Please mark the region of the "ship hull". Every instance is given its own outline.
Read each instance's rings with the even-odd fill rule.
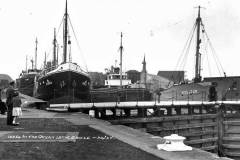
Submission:
[[[57,104],[76,103],[87,102],[89,99],[89,94],[90,78],[87,76],[83,74],[69,70],[66,71],[58,72],[47,75],[39,78],[37,84],[36,88],[37,92],[35,97],[42,99],[49,102],[51,104]]]
[[[96,89],[91,91],[91,102],[115,102],[134,101],[148,101],[152,100],[152,96],[150,92],[147,90],[143,88],[124,88],[120,89],[116,88],[103,88],[101,89]]]
[[[181,84],[173,86],[161,92],[160,97],[160,99],[163,101],[211,101],[210,97],[211,93],[210,94],[211,87],[214,87],[216,91],[216,95],[215,99],[218,100],[240,100],[240,77],[235,76],[237,77],[213,77],[205,78],[203,81],[199,83]]]
[[[24,75],[26,76],[17,79],[16,81],[17,87],[20,93],[21,91],[21,93],[29,96],[33,96],[34,83],[34,79],[36,75],[37,74],[30,74],[32,75],[28,74],[30,75]]]

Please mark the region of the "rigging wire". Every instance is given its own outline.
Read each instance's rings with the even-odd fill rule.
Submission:
[[[189,51],[190,46],[189,48],[189,46],[192,40],[193,34],[196,28],[196,23],[194,23],[194,24],[191,31],[185,44],[181,54],[178,59],[177,63],[175,67],[175,71],[176,70],[179,68],[180,69],[185,67],[182,67],[185,62],[184,61],[186,58],[188,54],[187,51]]]
[[[212,73],[210,65],[210,61],[208,55],[208,47],[207,49],[208,45],[207,47],[208,43],[207,44],[206,39],[204,35],[206,34],[203,34],[203,41],[205,45],[204,49],[206,54],[207,62],[208,67],[209,75],[212,76]],[[204,33],[205,32],[204,28],[202,32]]]
[[[222,64],[221,64],[216,52],[215,49],[214,49],[209,37],[205,29],[205,26],[201,23],[202,26],[205,32],[206,37],[210,47],[212,51],[212,54],[214,58],[218,71],[220,75],[222,75],[221,72],[222,70],[222,73],[225,73],[224,68],[223,70]]]
[[[52,52],[52,46],[49,46],[48,51],[46,51],[47,55],[46,54],[46,58],[47,60]],[[56,35],[57,36],[59,32],[64,21],[64,15],[62,19],[62,20],[58,28]],[[56,39],[57,43],[58,45],[58,42]]]
[[[49,46],[46,52],[47,53],[46,58],[47,60],[52,52],[52,46]],[[59,32],[60,28],[63,23],[64,17],[63,17],[61,22],[58,28],[57,35]],[[44,66],[43,68],[44,65],[40,66],[44,69]],[[58,43],[58,42],[57,41],[57,43]],[[47,68],[46,67],[46,69],[47,69]]]
[[[182,63],[183,67],[182,65],[183,68],[182,69],[184,70],[187,60],[189,54],[190,48],[192,43],[191,43],[194,35],[193,33],[189,42],[188,48],[187,49],[187,53],[184,58],[183,65]]]
[[[185,69],[183,68],[185,68],[189,53],[192,42],[192,41],[196,27],[197,27],[197,24],[195,23],[189,38],[190,38],[188,42],[188,46],[187,47],[186,52],[180,65],[180,69],[183,70]]]
[[[57,36],[64,21],[64,15],[62,19],[62,20],[58,28],[56,35]],[[52,47],[50,46],[48,50],[48,52],[46,52],[47,54],[46,58],[47,60],[50,55],[51,52],[52,54]],[[58,42],[57,41],[57,43],[58,43]]]
[[[76,36],[75,31],[72,24],[70,17],[68,16],[70,24],[71,27],[74,35],[75,40],[76,40],[79,51],[83,54],[83,53],[78,40]],[[86,61],[84,55],[82,55],[82,57],[84,61],[85,63]],[[85,66],[88,73],[88,68],[86,63]]]
[[[64,15],[62,19],[62,20],[58,28],[56,35],[58,35],[59,32],[62,25],[64,21]]]
[[[182,52],[178,59],[177,63],[174,70],[178,70],[176,69],[178,68],[180,64],[178,64],[182,62],[182,58],[184,54],[185,56],[184,52],[185,54],[185,50],[187,46],[189,43],[188,44],[191,34],[192,36],[192,31],[193,29],[192,29],[185,44],[183,50],[182,48]],[[194,28],[195,24],[194,24],[193,28]]]

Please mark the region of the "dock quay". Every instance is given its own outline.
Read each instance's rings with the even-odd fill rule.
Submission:
[[[239,150],[240,152],[240,116],[239,111],[240,101],[216,101],[212,102],[200,101],[175,101],[165,102],[163,101],[159,103],[155,101],[149,102],[118,102],[75,104],[66,104],[64,105],[60,104],[50,105],[51,109],[63,107],[67,110],[70,108],[70,110],[78,109],[87,114],[94,116],[97,118],[109,121],[112,125],[124,125],[150,134],[156,136],[163,137],[174,133],[186,137],[185,144],[207,151],[215,153],[221,156],[225,156],[236,159],[240,159]]]
[[[1,125],[0,130],[0,143],[1,147],[0,155],[1,159],[50,159],[54,160],[61,159],[85,159],[98,160],[115,159],[124,160],[122,159],[145,160],[165,159],[172,160],[194,160],[225,160],[229,158],[218,157],[216,154],[211,153],[195,148],[191,151],[174,152],[170,152],[156,149],[156,145],[163,143],[163,139],[160,137],[157,138],[148,133],[125,126],[121,125],[113,125],[109,122],[94,118],[86,114],[79,112],[50,112],[33,108],[29,108],[23,107],[23,115],[18,126],[6,126],[6,115],[0,115],[0,121]]]

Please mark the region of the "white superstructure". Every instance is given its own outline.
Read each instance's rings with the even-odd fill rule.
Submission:
[[[120,80],[121,82],[121,76],[120,78],[121,74],[119,72],[120,68],[119,70],[119,67],[114,67],[112,66],[110,71],[107,72],[107,80],[105,80],[105,86],[108,86],[109,88],[112,87],[120,87],[121,85]],[[123,72],[122,75],[122,86],[125,87],[131,84],[131,80],[127,78],[127,74]]]

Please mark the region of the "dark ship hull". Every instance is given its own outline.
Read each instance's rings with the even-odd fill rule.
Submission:
[[[56,42],[56,32],[54,29],[53,52],[53,61],[48,63],[51,64],[44,67],[46,67],[42,73],[36,80],[34,92],[35,97],[47,101],[51,104],[59,104],[78,103],[87,102],[89,101],[90,79],[89,75],[81,69],[82,68],[75,63],[72,63],[71,57],[71,51],[68,52],[68,45],[70,48],[71,44],[68,28],[68,22],[67,1],[66,2],[66,7],[64,16],[63,31],[63,42],[64,40],[63,47],[63,61],[59,66],[57,61],[56,50],[57,45]],[[67,53],[69,53],[69,57],[67,58]],[[69,63],[67,60],[69,58]]]
[[[19,78],[17,79],[16,80],[16,84],[18,89],[21,93],[29,96],[33,96],[34,84],[35,77],[39,74],[41,70],[35,69],[30,69],[26,72],[22,71],[24,72],[21,73]]]
[[[33,96],[34,82],[34,81],[36,74],[27,74],[17,79],[16,80],[17,87],[20,93],[21,92],[23,94],[30,96]]]
[[[103,88],[101,89],[97,89],[91,90],[91,102],[115,102],[134,101],[149,101],[153,98],[152,97],[151,93],[147,90],[143,88],[121,88],[123,89],[115,88]]]
[[[39,78],[36,87],[36,97],[43,100],[47,101],[51,104],[60,104],[73,103],[77,103],[88,102],[89,100],[89,94],[90,78],[85,74],[72,70],[66,70],[64,71],[57,71],[53,73],[50,73],[44,76],[40,77]]]
[[[167,101],[202,101],[223,100],[239,100],[240,98],[240,77],[235,76],[237,77],[210,77],[206,78],[201,82],[197,83],[183,84],[175,85],[161,92],[160,96],[160,100]],[[214,91],[216,91],[216,95],[212,95],[215,94]]]
[[[216,87],[217,96],[218,100],[239,100],[240,98],[240,76],[233,76],[231,77],[212,77],[204,78],[203,82],[204,81],[205,81],[213,83]]]

